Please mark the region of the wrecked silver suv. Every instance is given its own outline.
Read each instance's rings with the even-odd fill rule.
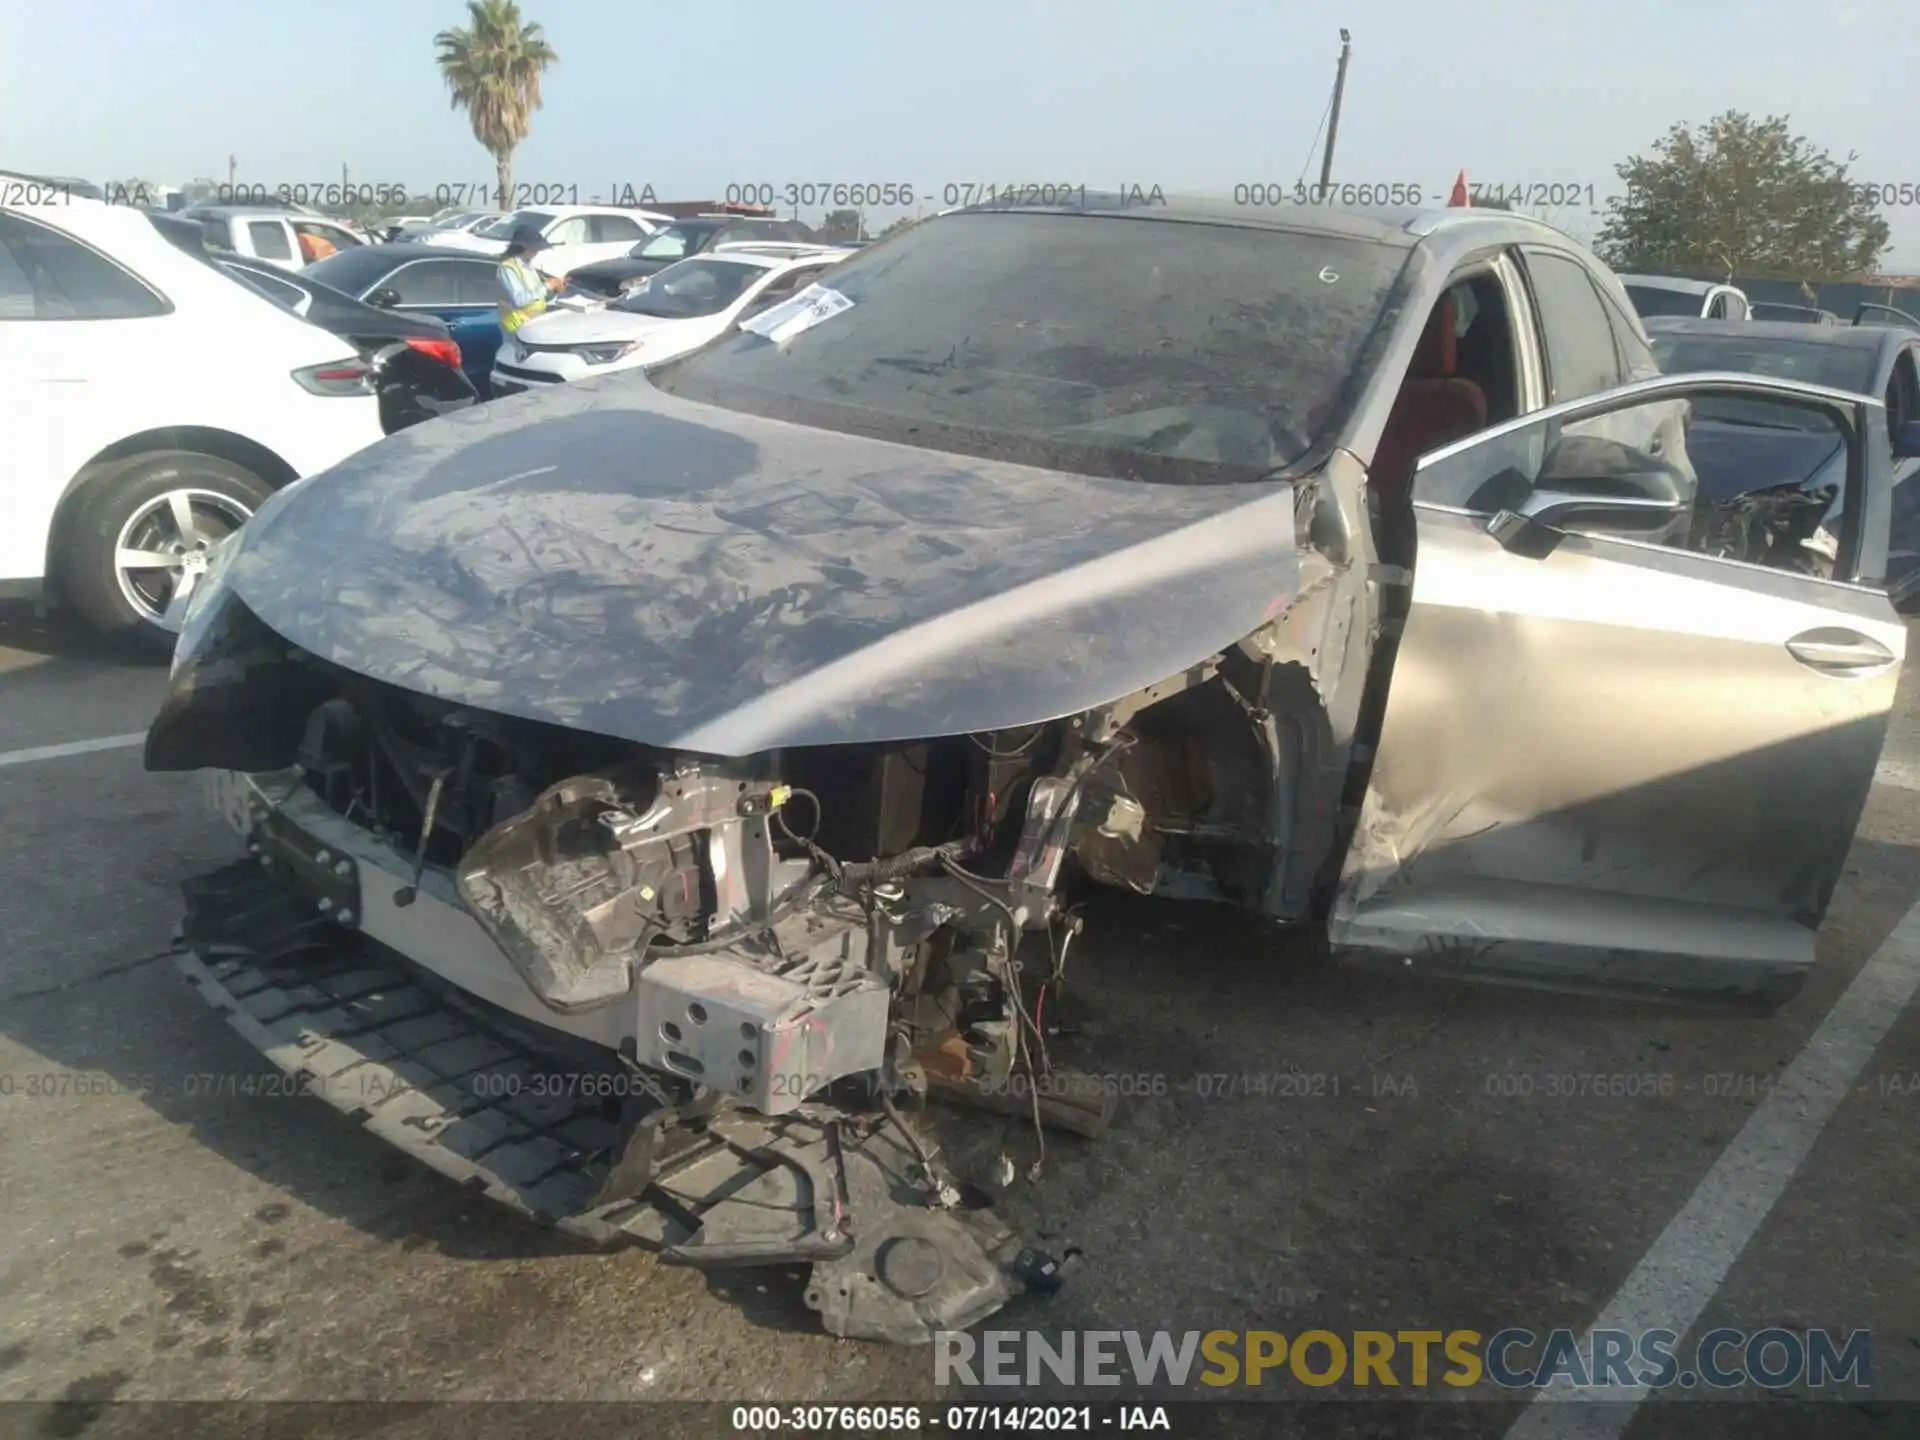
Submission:
[[[1049,1052],[1064,987],[1099,985],[1067,895],[1082,880],[1327,927],[1335,948],[1535,980],[1782,994],[1800,982],[1875,768],[1905,637],[1883,591],[1891,438],[1874,399],[1746,375],[1659,376],[1618,281],[1561,234],[1509,213],[1380,216],[1093,204],[957,212],[880,243],[735,335],[656,373],[569,386],[419,426],[278,494],[217,558],[194,603],[146,755],[151,769],[200,769],[249,856],[188,886],[186,969],[270,1059],[428,1164],[579,1236],[641,1242],[695,1265],[811,1262],[807,1299],[834,1333],[913,1340],[976,1320],[1060,1272],[946,1168],[928,1095],[1097,1136],[1114,1111]],[[1789,407],[1841,439],[1851,463],[1754,482],[1821,491],[1707,554],[1686,437],[1695,396]],[[1828,526],[1831,573],[1806,573],[1807,527]]]

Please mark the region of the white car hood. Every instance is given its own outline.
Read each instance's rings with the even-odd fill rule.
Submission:
[[[528,345],[569,345],[617,342],[637,339],[660,331],[690,325],[686,319],[665,319],[606,309],[588,311],[553,310],[527,321],[515,337]]]

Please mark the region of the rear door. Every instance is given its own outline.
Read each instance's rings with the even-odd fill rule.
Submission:
[[[1885,408],[1876,400],[1779,380],[1694,374],[1639,382],[1539,411],[1423,457],[1412,484],[1419,546],[1367,788],[1329,920],[1335,945],[1564,984],[1789,994],[1803,978],[1877,765],[1906,639],[1883,588],[1889,503]],[[1845,440],[1850,464],[1830,497],[1747,517],[1736,558],[1698,552],[1685,428],[1702,414],[1722,423],[1827,425]],[[1652,421],[1679,409],[1680,427]]]
[[[462,367],[482,396],[488,395],[488,377],[503,337],[499,321],[497,267],[492,261],[448,261],[456,268],[454,305],[438,313],[446,321],[462,352]]]
[[[617,214],[596,214],[587,217],[588,235],[581,252],[586,258],[574,261],[569,267],[626,257],[651,232],[632,216]]]

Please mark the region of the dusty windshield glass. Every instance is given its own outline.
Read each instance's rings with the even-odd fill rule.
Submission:
[[[976,212],[929,221],[833,269],[824,300],[791,320],[776,306],[771,338],[747,331],[655,375],[655,384],[686,398],[882,439],[1091,473],[1186,481],[1238,480],[1284,466],[1309,451],[1332,416],[1406,253],[1397,247],[1343,237],[1116,217]]]

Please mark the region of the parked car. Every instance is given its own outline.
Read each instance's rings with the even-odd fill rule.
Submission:
[[[1079,884],[1234,904],[1415,976],[1445,970],[1542,982],[1780,997],[1800,986],[1876,770],[1907,636],[1881,585],[1890,483],[1885,411],[1870,398],[1751,374],[1661,375],[1620,281],[1564,233],[1519,214],[1470,208],[1406,214],[1093,196],[1074,206],[982,207],[929,219],[841,263],[807,304],[620,385],[563,386],[455,418],[427,445],[401,437],[284,496],[242,533],[190,624],[145,760],[156,771],[205,770],[213,803],[259,852],[190,884],[183,969],[277,1067],[328,1077],[310,1090],[450,1176],[582,1237],[637,1240],[693,1265],[812,1264],[806,1298],[830,1333],[916,1341],[975,1321],[1059,1271],[985,1206],[961,1206],[928,1112],[894,1103],[926,1092],[1100,1133],[1114,1101],[1075,1072],[1132,1073],[1126,1034],[1045,1025],[1101,978],[1072,946]],[[1688,409],[1728,395],[1806,408],[1858,444],[1831,576],[1689,549]],[[582,1075],[533,1107],[495,1072]],[[354,1076],[417,1075],[394,1100]]]
[[[798,294],[853,251],[818,245],[772,243],[721,247],[667,267],[611,303],[588,310],[556,308],[529,321],[498,349],[490,383],[494,395],[509,395],[535,386],[660,365],[709,343],[749,317]]]
[[[282,311],[173,245],[143,210],[76,198],[66,204],[0,207],[0,393],[16,423],[5,426],[6,522],[0,529],[0,588],[66,604],[98,630],[162,650],[205,568],[213,543],[234,531],[279,488],[333,464],[383,435],[370,365],[341,340]]]
[[[308,268],[306,275],[354,299],[398,314],[435,318],[446,323],[461,353],[461,366],[482,397],[490,394],[488,378],[501,338],[498,311],[497,261],[465,251],[421,244],[387,244],[331,256]]]
[[[1788,322],[1730,323],[1661,319],[1647,324],[1657,358],[1665,372],[1733,371],[1808,383],[1881,398],[1886,408],[1892,492],[1887,586],[1897,606],[1909,610],[1920,591],[1920,484],[1920,459],[1902,452],[1900,438],[1920,417],[1920,329],[1873,326],[1814,327]],[[1741,398],[1697,405],[1688,441],[1702,496],[1720,502],[1723,515],[1735,497],[1753,495],[1772,506],[1802,495],[1822,507],[1822,528],[1807,536],[1802,545],[1824,564],[1838,548],[1838,514],[1828,516],[1821,495],[1839,495],[1848,456],[1841,438],[1808,413]]]
[[[476,403],[479,393],[461,369],[461,354],[445,323],[429,316],[408,316],[364,304],[298,272],[208,249],[202,228],[178,216],[154,214],[151,222],[171,242],[304,320],[348,341],[375,366],[374,385],[386,434]]]
[[[507,218],[498,212],[482,211],[459,211],[435,220],[421,222],[410,227],[403,226],[400,234],[391,238],[411,243],[438,245],[444,236],[474,234],[481,230]]]
[[[182,213],[203,227],[210,247],[247,258],[262,260],[286,270],[302,270],[308,263],[301,245],[302,235],[313,235],[340,252],[365,247],[367,240],[345,224],[298,210],[229,206],[194,207]]]
[[[819,245],[821,239],[810,227],[798,221],[773,218],[715,215],[673,221],[642,241],[621,258],[575,267],[567,273],[569,291],[609,298],[617,297],[641,280],[673,264],[721,245],[770,241]]]
[[[622,257],[661,226],[669,223],[671,217],[623,207],[568,205],[522,209],[470,231],[436,234],[434,244],[495,257],[504,255],[511,235],[524,224],[538,228],[550,247],[534,256],[534,266],[548,276],[563,276],[580,266]]]
[[[1819,308],[1767,302],[1758,302],[1751,307],[1751,318],[1758,321],[1836,326],[1843,324],[1839,316],[1833,312]]]
[[[478,390],[463,368],[463,354],[447,323],[430,315],[419,315],[368,305],[303,274],[288,274],[261,262],[228,257],[215,261],[227,273],[303,319],[351,343],[364,358],[378,361],[376,382],[383,427],[388,434],[478,403]]]
[[[1736,320],[1749,319],[1750,303],[1744,291],[1732,285],[1665,276],[1622,274],[1620,278],[1636,311],[1644,319],[1671,316]]]

